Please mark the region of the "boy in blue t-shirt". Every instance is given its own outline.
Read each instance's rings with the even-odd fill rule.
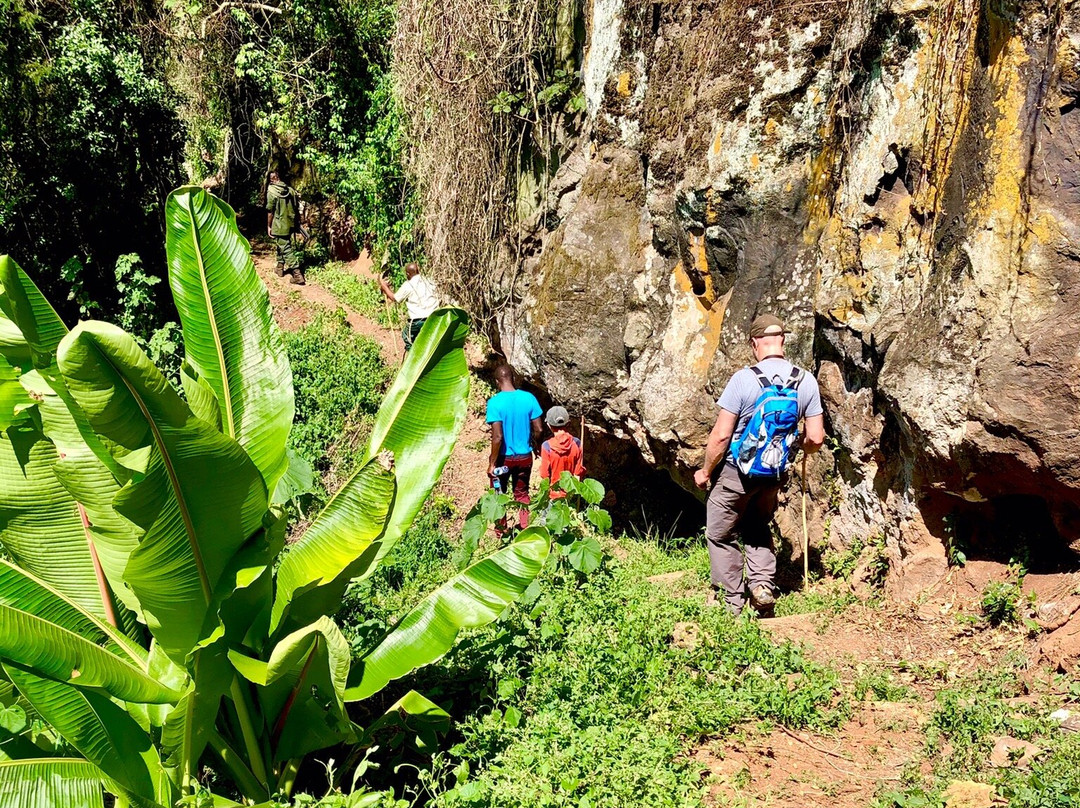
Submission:
[[[535,396],[515,387],[513,368],[504,363],[495,369],[495,378],[499,391],[488,401],[486,420],[491,426],[491,450],[489,460],[489,475],[494,485],[496,469],[501,467],[507,470],[497,478],[503,491],[512,495],[515,501],[527,506],[531,501],[529,493],[533,456],[538,454],[542,429],[542,410]],[[519,514],[519,524],[523,529],[528,523],[528,512],[523,508]]]

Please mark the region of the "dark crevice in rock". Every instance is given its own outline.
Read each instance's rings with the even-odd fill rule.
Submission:
[[[872,207],[876,205],[882,192],[889,193],[894,193],[895,186],[900,182],[902,194],[908,195],[908,190],[913,186],[907,158],[908,148],[898,148],[896,143],[889,146],[889,156],[886,161],[892,165],[891,169],[885,171],[878,181],[873,193],[864,195],[864,201]]]
[[[937,489],[928,491],[918,505],[928,529],[945,543],[963,552],[968,560],[983,560],[1004,563],[1021,563],[1029,572],[1041,574],[1075,571],[1080,565],[1080,555],[1072,549],[1055,526],[1050,507],[1044,498],[1035,494],[1007,494],[980,501],[970,501],[953,493]]]
[[[860,334],[845,326],[836,324],[819,313],[815,319],[815,331],[813,351],[816,362],[832,361],[840,367],[846,389],[850,394],[863,389],[876,389],[878,376],[884,363],[888,344],[878,344],[873,334],[869,335],[869,344]]]

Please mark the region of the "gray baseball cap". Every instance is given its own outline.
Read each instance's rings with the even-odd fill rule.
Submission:
[[[553,406],[547,412],[546,417],[546,421],[549,426],[556,427],[564,427],[569,424],[570,418],[566,409],[561,406]]]

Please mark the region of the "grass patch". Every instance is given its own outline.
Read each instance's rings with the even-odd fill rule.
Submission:
[[[878,668],[867,670],[861,665],[853,686],[855,699],[859,701],[869,698],[879,701],[893,702],[910,701],[916,698],[915,692],[909,687],[901,682],[897,681],[895,676],[888,671]]]
[[[704,737],[724,733],[747,721],[777,722],[791,727],[835,727],[846,714],[836,673],[806,659],[797,645],[773,643],[754,620],[732,618],[723,609],[704,606],[703,587],[687,593],[646,581],[647,576],[685,569],[689,578],[702,580],[708,561],[704,549],[670,550],[643,543],[625,542],[607,549],[618,556],[587,577],[570,572],[546,571],[536,598],[511,609],[501,621],[466,638],[438,667],[423,674],[416,688],[448,707],[460,721],[450,753],[437,761],[433,804],[441,806],[609,806],[646,805],[671,808],[701,805],[700,769],[686,754]]]
[[[349,271],[339,262],[331,262],[311,270],[312,279],[329,291],[343,304],[385,327],[397,327],[401,325],[401,315],[395,306],[387,306],[387,301],[375,280],[361,278]]]
[[[321,314],[311,323],[284,336],[293,374],[296,402],[296,417],[289,441],[291,447],[310,462],[332,485],[333,479],[346,476],[353,471],[373,418],[379,407],[390,374],[374,341],[353,332],[340,312]]]
[[[839,581],[816,582],[808,591],[794,591],[786,593],[777,598],[774,614],[778,617],[815,613],[838,614],[857,600],[847,584]]]
[[[971,780],[991,784],[1003,802],[1014,808],[1074,808],[1080,805],[1080,735],[1061,732],[1047,717],[1053,708],[1049,703],[1018,703],[1009,700],[1027,691],[1019,672],[1024,662],[1017,660],[1015,665],[1005,665],[990,671],[981,672],[967,680],[940,691],[926,733],[927,744],[925,753],[931,772],[924,775],[914,766],[906,773],[902,787],[882,794],[874,804],[879,808],[908,808],[912,806],[943,807],[945,790],[953,780]],[[1028,768],[1011,767],[996,769],[989,766],[990,752],[997,736],[1006,736],[1032,742],[1044,751]]]

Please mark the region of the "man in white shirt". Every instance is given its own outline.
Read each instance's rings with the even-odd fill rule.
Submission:
[[[379,283],[383,294],[393,303],[406,303],[409,322],[402,328],[402,336],[406,351],[410,349],[426,320],[439,306],[437,289],[431,280],[420,274],[419,266],[415,263],[409,263],[404,267],[407,279],[395,293],[385,278],[380,276]]]

